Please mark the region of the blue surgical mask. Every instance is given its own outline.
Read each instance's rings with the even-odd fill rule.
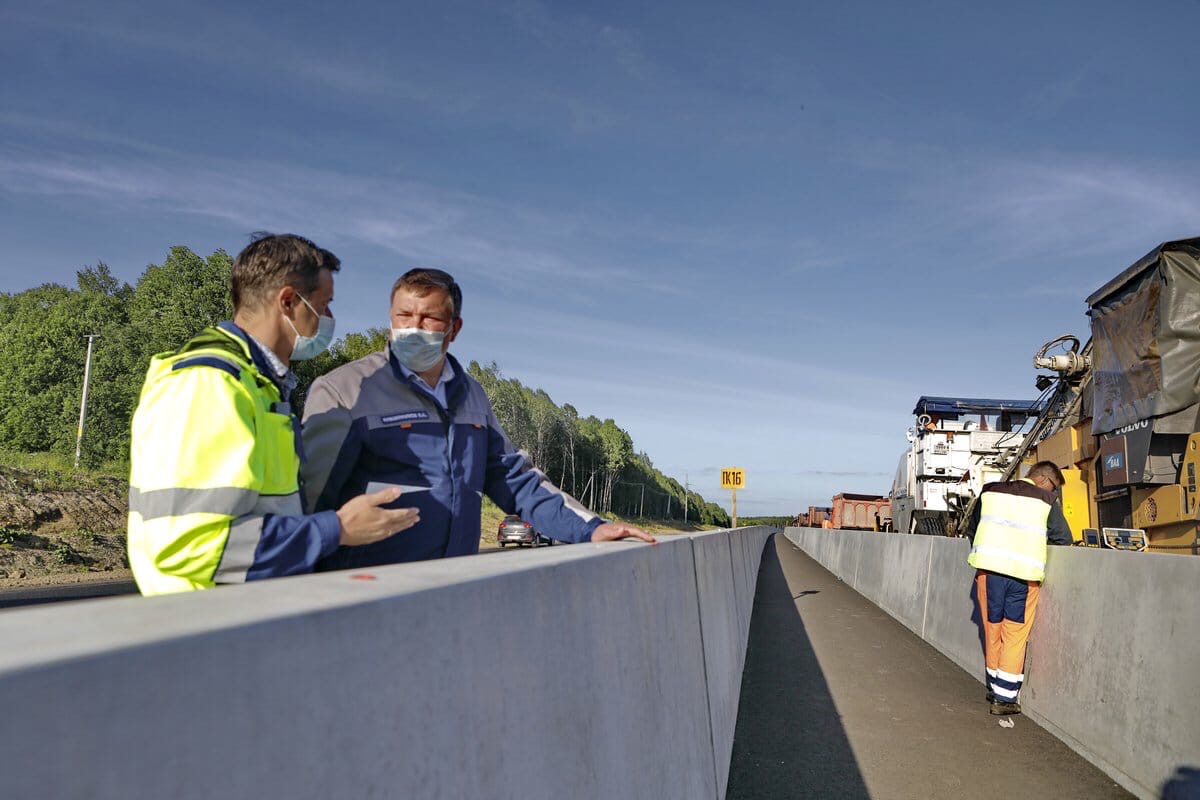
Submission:
[[[306,298],[297,293],[302,301],[318,318],[318,330],[314,336],[301,335],[289,318],[285,317],[296,333],[297,337],[290,359],[292,361],[302,361],[311,359],[328,349],[333,340],[335,325],[335,321],[332,317],[325,315],[318,315]]]
[[[432,369],[442,357],[442,348],[446,333],[429,331],[416,328],[391,328],[391,350],[399,362],[413,372],[420,373]]]

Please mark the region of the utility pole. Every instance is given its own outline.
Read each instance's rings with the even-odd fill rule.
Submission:
[[[684,507],[684,513],[683,522],[685,527],[687,525],[688,503],[688,494],[689,490],[688,477],[688,473],[685,471],[685,484]]]
[[[645,485],[641,483],[641,497],[639,507],[639,518],[644,518],[644,503]]]
[[[593,471],[589,476],[588,481],[580,495],[581,500],[587,497],[590,488],[592,488],[592,483],[595,476]],[[588,501],[587,506],[590,509],[594,509],[595,505],[595,499],[594,490],[593,490],[590,501]]]
[[[80,414],[77,432],[77,439],[74,462],[74,468],[78,469],[81,453],[81,447],[85,424],[93,347],[93,341],[98,335],[92,334],[86,336],[88,343],[85,366],[85,371],[82,394]]]

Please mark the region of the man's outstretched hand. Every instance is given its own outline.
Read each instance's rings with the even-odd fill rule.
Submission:
[[[418,508],[388,509],[381,507],[400,498],[401,491],[400,487],[393,487],[374,493],[355,496],[336,511],[342,529],[339,544],[347,546],[359,546],[376,542],[414,526],[420,520]]]
[[[604,523],[594,529],[591,539],[592,542],[610,541],[628,538],[635,538],[650,543],[656,543],[656,539],[645,531],[633,526],[621,523]]]

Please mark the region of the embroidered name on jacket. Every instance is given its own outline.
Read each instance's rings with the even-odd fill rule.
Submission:
[[[388,425],[404,422],[409,422],[423,420],[428,420],[430,416],[429,412],[424,410],[416,410],[381,416],[379,421],[383,424]]]

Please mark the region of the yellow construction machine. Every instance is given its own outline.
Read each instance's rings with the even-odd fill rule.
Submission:
[[[1077,540],[1094,546],[1200,555],[1197,484],[1200,467],[1200,238],[1163,243],[1087,298],[1091,339],[1082,345],[1077,337],[1063,336],[1048,342],[1034,357],[1034,367],[1055,373],[1038,375],[1039,413],[1019,452],[1008,466],[1006,477],[1039,460],[1050,460],[1062,468],[1067,479],[1062,491],[1063,508]]]

